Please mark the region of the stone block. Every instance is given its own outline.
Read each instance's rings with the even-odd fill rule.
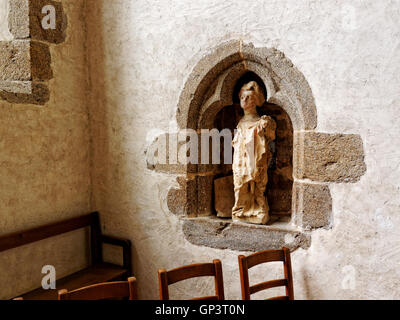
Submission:
[[[10,0],[9,3],[9,12],[8,19],[9,29],[11,33],[15,39],[25,39],[29,38],[30,34],[29,23],[29,0]]]
[[[290,187],[287,189],[282,189],[276,188],[268,190],[267,195],[268,202],[270,211],[270,215],[273,214],[290,214],[291,212],[292,196],[292,188]]]
[[[50,97],[50,93],[47,85],[40,83],[31,83],[31,93],[29,94],[25,93],[21,93],[23,84],[19,86],[15,84],[11,88],[16,88],[18,92],[13,92],[7,91],[7,89],[3,87],[0,87],[0,97],[5,100],[11,103],[20,104],[28,104],[43,105],[48,101]]]
[[[299,179],[309,179],[314,181],[327,182],[357,182],[367,169],[364,160],[364,153],[362,140],[359,135],[351,134],[333,134],[313,132],[298,132],[295,134],[294,153],[294,159],[295,177]]]
[[[177,180],[179,184],[179,188],[171,188],[168,193],[167,200],[167,204],[170,211],[179,216],[197,216],[197,192],[196,179],[188,179],[184,177],[178,177]]]
[[[45,41],[51,43],[58,44],[65,41],[66,35],[67,22],[67,18],[64,12],[63,7],[61,2],[48,0],[35,0],[30,2],[29,14],[30,26],[30,34],[32,39],[36,40]],[[43,7],[50,5],[55,11],[55,23],[56,21],[55,29],[48,28],[48,29],[43,28],[42,24],[42,20],[49,14],[46,10],[44,14],[42,11]]]
[[[310,229],[324,227],[330,227],[331,223],[332,209],[332,199],[328,185],[322,184],[295,182],[294,187],[293,208],[294,206],[293,221],[296,225],[304,229]]]
[[[30,44],[30,40],[18,40],[16,41],[0,41],[0,81],[27,81],[31,80],[31,67]]]
[[[214,177],[213,175],[207,176],[178,177],[177,180],[179,184],[179,188],[170,188],[167,198],[168,209],[175,214],[181,216],[189,216],[193,217],[200,216],[208,216],[213,214],[212,202],[213,182]]]
[[[54,76],[51,67],[51,57],[50,53],[49,46],[43,43],[32,41],[30,49],[31,63],[31,69],[32,79],[38,81],[45,81],[50,79]]]
[[[226,221],[216,218],[207,217],[209,218],[198,218],[184,219],[183,226],[183,231],[186,238],[189,242],[196,245],[222,249],[229,249],[239,251],[253,251],[253,252],[270,249],[279,249],[285,246],[293,250],[300,247],[307,249],[310,245],[310,236],[297,230],[286,227],[282,227],[263,225],[253,225],[237,222]]]
[[[181,142],[174,147],[171,143],[175,143],[177,140],[177,135],[174,133],[163,133],[154,138],[154,139],[151,143],[147,149],[145,153],[146,156],[147,168],[154,171],[159,172],[178,174],[195,173],[198,171],[198,164],[189,163],[181,163],[178,157],[178,153],[184,146],[185,142]],[[171,152],[177,153],[172,156]]]
[[[234,205],[235,199],[234,191],[233,176],[229,176],[220,178],[214,180],[214,206],[218,217],[232,217],[232,209]]]
[[[31,94],[32,92],[32,82],[30,81],[0,81],[0,91],[10,92],[14,93],[25,94]]]
[[[46,0],[10,0],[9,19],[9,28],[12,35],[17,39],[25,39],[30,38],[34,40],[38,40],[56,44],[63,42],[66,38],[67,18],[63,9],[62,3],[58,1]],[[54,8],[55,18],[55,28],[44,28],[42,24],[43,18],[46,23],[46,18],[50,12],[46,10],[42,12],[43,8],[49,5]]]
[[[197,190],[197,216],[207,216],[212,215],[213,211],[213,205],[212,201],[213,191],[213,185],[214,175],[207,175],[203,176],[196,176]]]

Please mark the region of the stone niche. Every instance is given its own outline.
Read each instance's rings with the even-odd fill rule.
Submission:
[[[274,119],[277,125],[276,134],[276,139],[271,143],[270,148],[273,154],[271,162],[268,169],[268,182],[265,195],[267,198],[270,209],[269,213],[273,222],[279,221],[288,221],[291,215],[293,176],[293,128],[290,118],[283,108],[277,105],[265,102],[263,106],[258,108],[258,114],[270,116]],[[221,144],[221,148],[220,152],[221,158],[221,164],[215,168],[214,193],[213,191],[215,213],[220,217],[228,216],[229,210],[231,214],[234,198],[232,171],[232,163],[225,164],[223,159],[224,151],[224,144]],[[235,85],[232,98],[233,104],[228,106],[224,106],[217,114],[214,121],[214,127],[220,131],[229,129],[233,135],[239,121],[243,114],[238,97],[238,93],[242,85],[251,81],[256,81],[263,89],[266,97],[268,94],[265,85],[260,77],[252,71],[247,72],[238,79]]]
[[[272,48],[258,48],[240,41],[230,41],[216,48],[198,62],[186,82],[179,100],[176,117],[179,128],[195,130],[198,134],[198,146],[200,155],[203,129],[234,130],[241,116],[237,92],[243,84],[253,80],[263,87],[266,94],[266,103],[258,109],[258,114],[271,116],[277,124],[276,139],[270,146],[273,158],[269,166],[266,196],[269,202],[271,218],[267,225],[253,225],[233,221],[223,213],[228,212],[233,200],[232,167],[221,160],[220,164],[189,163],[181,164],[171,163],[169,159],[177,157],[168,153],[168,147],[165,155],[166,163],[159,164],[154,161],[154,150],[159,150],[160,141],[169,141],[175,133],[165,133],[155,138],[146,153],[149,169],[179,176],[177,180],[179,187],[173,187],[168,191],[167,203],[169,210],[181,218],[186,239],[193,244],[223,249],[250,251],[288,247],[293,250],[299,247],[306,248],[310,246],[312,229],[321,228],[332,228],[332,201],[328,183],[357,182],[366,170],[361,136],[350,134],[331,134],[315,132],[317,124],[317,110],[311,89],[303,75],[282,52]],[[224,144],[221,137],[221,159],[225,148],[233,148]]]

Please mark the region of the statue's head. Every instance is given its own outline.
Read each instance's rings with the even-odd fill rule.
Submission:
[[[252,81],[248,83],[243,85],[239,93],[240,104],[243,109],[246,110],[256,108],[257,106],[261,106],[263,105],[265,101],[265,97],[262,88],[260,87],[256,81]]]

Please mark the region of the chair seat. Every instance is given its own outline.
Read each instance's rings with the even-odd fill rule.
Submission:
[[[49,289],[48,291],[41,288],[34,290],[20,296],[25,300],[58,300],[58,290],[63,289],[67,289],[68,291],[76,289],[97,283],[105,282],[123,279],[128,276],[128,270],[120,266],[107,263],[93,265],[76,273],[70,275],[56,281],[56,290]]]

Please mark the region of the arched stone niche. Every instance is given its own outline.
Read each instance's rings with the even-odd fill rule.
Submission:
[[[337,182],[357,182],[366,170],[362,142],[358,135],[331,134],[314,132],[317,125],[317,111],[311,89],[301,72],[278,50],[271,48],[256,48],[251,44],[245,44],[240,41],[230,41],[216,48],[198,62],[186,82],[180,97],[176,115],[178,126],[182,129],[192,129],[198,131],[200,141],[202,129],[213,129],[220,114],[227,107],[234,109],[235,88],[240,80],[250,74],[262,81],[267,93],[266,102],[263,108],[264,112],[277,112],[282,116],[280,125],[290,126],[286,130],[292,135],[282,149],[290,159],[291,169],[286,168],[286,177],[290,181],[289,206],[288,219],[272,219],[268,225],[253,225],[234,222],[230,220],[217,218],[215,214],[213,194],[214,180],[218,177],[226,175],[222,164],[172,164],[168,162],[171,157],[167,150],[166,158],[168,163],[158,164],[148,160],[152,157],[151,151],[147,152],[148,168],[161,172],[179,174],[178,180],[179,188],[171,188],[168,193],[167,202],[169,210],[183,219],[183,230],[187,240],[194,244],[217,248],[250,251],[277,248],[284,246],[294,249],[299,247],[308,248],[310,244],[310,230],[323,227],[328,228],[332,227],[332,202],[328,183]],[[174,133],[167,133],[156,138],[150,148],[158,144],[163,136],[169,141]]]
[[[270,148],[273,155],[268,171],[268,182],[265,195],[268,199],[271,221],[288,221],[291,215],[291,205],[293,181],[293,127],[290,118],[283,108],[277,105],[265,102],[264,105],[257,108],[260,116],[265,115],[272,117],[275,121],[277,125],[276,134],[276,139],[271,143]],[[250,70],[239,76],[239,79],[233,78],[229,90],[231,99],[226,99],[228,104],[220,109],[214,118],[214,122],[207,125],[210,128],[215,128],[220,131],[230,129],[232,138],[239,121],[243,115],[238,96],[240,88],[246,83],[252,81],[256,81],[264,91],[266,96],[268,96],[268,92],[262,79],[255,73]],[[223,216],[230,215],[234,200],[232,162],[224,164],[224,144],[221,144],[220,157],[221,165],[214,165],[213,171],[217,174],[214,175],[214,207],[215,211],[226,211],[226,214],[220,212],[219,216]],[[233,155],[233,149],[231,146],[230,150]]]

